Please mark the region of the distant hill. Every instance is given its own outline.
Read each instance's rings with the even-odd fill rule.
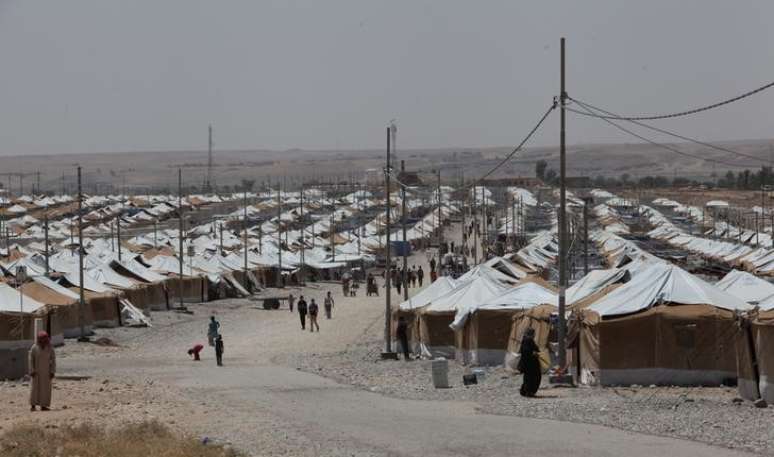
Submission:
[[[0,157],[0,168],[5,173],[41,173],[40,181],[42,190],[58,191],[75,189],[75,164],[83,165],[85,190],[89,192],[106,192],[129,188],[135,193],[176,187],[176,168],[182,168],[186,185],[201,186],[205,179],[207,151],[159,151],[37,156]],[[756,160],[693,144],[672,144],[675,148],[690,155],[704,157],[725,162],[718,164],[675,153],[649,144],[595,144],[573,145],[568,148],[567,171],[569,176],[616,177],[627,174],[634,178],[651,175],[680,176],[709,179],[712,172],[722,177],[729,170],[757,169],[774,161],[774,140],[749,140],[717,143],[725,147],[760,159]],[[215,151],[214,179],[218,186],[235,186],[245,179],[273,183],[283,181],[290,185],[313,179],[362,179],[367,168],[383,168],[385,159],[383,150],[317,151],[293,149],[282,151]],[[407,169],[428,172],[440,168],[444,182],[450,183],[479,176],[492,168],[512,150],[508,147],[488,147],[484,148],[461,148],[398,150],[395,165],[405,159]],[[548,167],[558,170],[558,147],[527,148],[516,155],[492,177],[521,176],[534,176],[535,162],[542,159],[548,161]],[[25,194],[29,193],[37,180],[36,175],[26,175],[23,180]],[[12,193],[19,192],[19,177],[10,177],[10,184]],[[9,176],[0,176],[0,183],[8,187]]]

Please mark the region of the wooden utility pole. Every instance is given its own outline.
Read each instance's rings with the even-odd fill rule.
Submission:
[[[560,41],[560,205],[558,218],[559,230],[559,281],[558,314],[559,321],[558,336],[558,363],[560,370],[564,370],[566,366],[566,342],[565,289],[567,285],[567,243],[566,198],[566,169],[565,165],[566,159],[566,141],[565,118],[566,93],[565,80],[565,40],[563,36]]]
[[[282,211],[281,194],[280,185],[278,181],[277,200],[277,212],[278,218],[277,227],[277,236],[278,258],[278,265],[277,288],[283,288],[282,269],[282,230],[281,217]]]
[[[300,208],[301,230],[301,239],[300,256],[301,264],[299,272],[299,281],[301,285],[305,285],[305,223],[304,204],[305,184],[302,180],[301,186],[300,197]]]
[[[82,195],[81,167],[78,165],[77,170],[78,198],[78,215],[77,222],[78,226],[79,274],[79,319],[80,335],[78,341],[85,342],[89,341],[85,328],[85,309],[86,305],[85,301],[84,282],[84,259],[82,215],[83,193]]]
[[[121,214],[120,212],[116,218],[116,244],[118,244],[118,259],[119,263],[122,259],[123,261],[121,254]]]
[[[406,211],[406,191],[404,183],[399,183],[401,190],[402,211],[401,218],[403,245],[403,250],[402,254],[403,260],[403,268],[401,276],[404,298],[404,300],[408,300],[408,289],[407,272],[408,268],[407,253],[408,250],[406,245],[407,243]],[[404,160],[401,160],[401,173],[405,173],[405,164]]]
[[[180,309],[184,309],[183,288],[184,262],[184,236],[183,232],[184,226],[182,196],[182,169],[178,169],[178,187],[179,191],[178,194],[179,236],[179,279],[178,283],[179,289],[179,305]]]
[[[334,242],[335,226],[335,204],[334,206],[333,213],[331,214],[329,222],[329,248],[331,252],[331,257],[333,262],[335,262],[335,246]]]
[[[473,236],[474,234],[474,265],[478,265],[478,253],[479,247],[478,238],[479,226],[477,208],[478,193],[476,187],[473,187],[473,212],[472,217],[474,225]]]
[[[223,237],[224,226],[222,221],[218,221],[219,233],[219,234],[220,256],[225,256],[224,250]]]
[[[244,280],[246,287],[249,283],[247,277],[249,268],[248,267],[248,246],[247,205],[247,187],[246,185],[244,190],[243,205],[243,235],[244,267]]]
[[[49,258],[50,254],[49,235],[48,207],[46,207],[46,212],[44,216],[44,227],[45,249],[45,273],[47,277],[50,273],[50,267]]]
[[[584,275],[588,275],[589,271],[589,263],[588,240],[588,205],[590,200],[587,197],[584,201],[583,213],[584,233]]]
[[[436,193],[437,191],[438,207],[438,224],[437,228],[438,232],[438,241],[439,249],[440,251],[440,246],[442,239],[442,207],[441,190],[440,179],[441,173],[440,168],[437,171],[437,188]]]

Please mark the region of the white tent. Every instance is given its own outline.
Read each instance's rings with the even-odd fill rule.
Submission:
[[[435,299],[444,295],[458,286],[461,283],[447,276],[442,276],[415,295],[399,305],[399,309],[403,311],[408,311],[423,307],[429,304]]]
[[[749,303],[754,305],[767,299],[774,296],[774,284],[743,271],[734,270],[725,275],[715,286]]]
[[[454,320],[450,325],[453,330],[457,331],[462,329],[469,316],[480,310],[511,310],[528,309],[543,304],[550,304],[556,302],[556,294],[552,291],[539,284],[532,282],[525,282],[513,288],[507,288],[501,293],[485,301],[477,303],[470,303],[458,310]]]
[[[712,285],[674,265],[663,262],[654,262],[649,264],[632,277],[631,281],[592,304],[589,309],[594,311],[601,317],[619,316],[634,313],[645,310],[661,302],[680,304],[705,304],[728,310],[748,310],[752,307],[740,299]]]

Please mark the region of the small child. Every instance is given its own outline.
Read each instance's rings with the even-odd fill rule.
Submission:
[[[215,343],[215,350],[216,356],[217,366],[223,366],[222,362],[222,358],[224,350],[224,345],[222,337],[223,336],[219,334],[216,338]]]
[[[192,356],[194,361],[200,361],[200,353],[203,349],[205,347],[201,344],[197,344],[187,351],[187,352],[189,356]]]

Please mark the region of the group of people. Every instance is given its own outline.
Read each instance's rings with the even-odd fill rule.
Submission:
[[[217,366],[224,366],[222,361],[224,350],[224,345],[222,335],[220,331],[220,323],[216,320],[215,316],[211,316],[208,325],[207,334],[208,344],[212,347],[214,347]],[[194,361],[201,361],[200,354],[205,347],[201,344],[196,344],[186,352],[192,357]]]
[[[315,332],[315,328],[319,334],[320,329],[318,320],[319,306],[313,297],[308,304],[303,295],[299,296],[297,303],[293,294],[290,294],[288,299],[290,312],[292,313],[295,306],[299,315],[302,330],[306,330],[307,316],[309,321],[310,332]],[[330,291],[326,295],[323,303],[326,319],[332,319],[332,314],[335,302]]]
[[[405,269],[401,268],[393,267],[390,272],[391,277],[390,277],[392,284],[394,284],[399,294],[400,294],[402,288],[407,288],[422,287],[425,273],[421,266],[418,267],[415,265],[410,268]]]

